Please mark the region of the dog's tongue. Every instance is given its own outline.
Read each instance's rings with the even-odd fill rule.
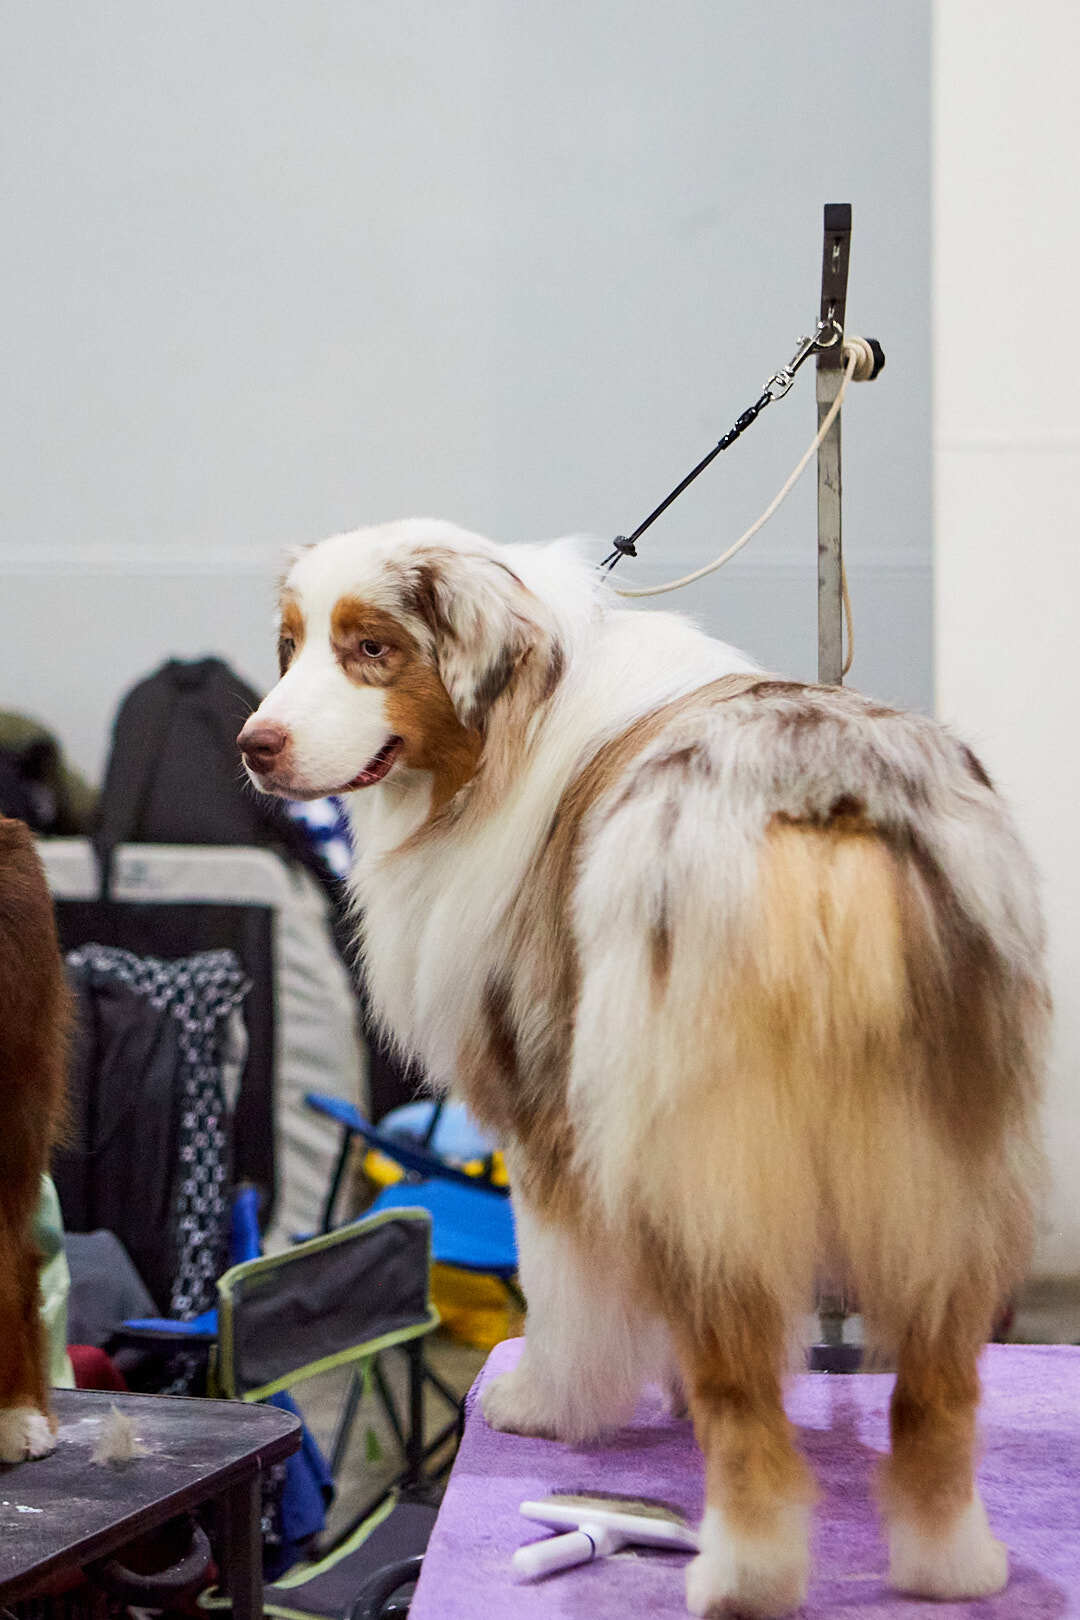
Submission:
[[[386,775],[394,761],[401,742],[400,737],[392,737],[388,741],[349,784],[349,788],[357,788],[372,785],[380,780]]]

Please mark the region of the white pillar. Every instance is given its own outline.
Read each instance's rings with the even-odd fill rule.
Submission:
[[[1052,1176],[1036,1262],[1042,1274],[1080,1273],[1080,557],[1080,400],[1076,360],[1080,241],[1080,100],[1075,78],[1080,54],[1080,8],[1072,0],[934,0],[934,428],[937,704],[939,714],[974,744],[1014,809],[1043,875],[1057,1028],[1044,1112]]]

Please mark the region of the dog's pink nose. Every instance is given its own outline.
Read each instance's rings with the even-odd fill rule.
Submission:
[[[237,739],[237,743],[247,763],[256,773],[263,774],[270,770],[285,748],[289,740],[289,734],[283,726],[272,722],[249,723],[244,726]]]

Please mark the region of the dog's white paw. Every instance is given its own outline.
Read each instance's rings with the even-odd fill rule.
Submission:
[[[484,1388],[481,1398],[483,1412],[489,1426],[499,1431],[550,1438],[569,1438],[573,1426],[567,1413],[559,1411],[550,1396],[530,1373],[523,1361],[516,1367],[492,1379]]]
[[[47,1417],[32,1407],[0,1408],[0,1462],[13,1463],[42,1457],[52,1452],[56,1446],[56,1440]]]
[[[890,1558],[889,1581],[895,1590],[923,1597],[945,1599],[977,1598],[991,1595],[1003,1589],[1009,1577],[1007,1548],[992,1535],[981,1498],[976,1493],[968,1507],[942,1532],[936,1533],[908,1521],[893,1519],[888,1528]]]
[[[716,1509],[707,1509],[700,1530],[701,1553],[689,1564],[686,1574],[687,1607],[694,1616],[744,1616],[759,1620],[778,1620],[795,1612],[806,1597],[809,1569],[808,1542],[808,1516],[804,1507],[783,1508],[775,1530],[768,1536],[749,1537],[734,1534]]]

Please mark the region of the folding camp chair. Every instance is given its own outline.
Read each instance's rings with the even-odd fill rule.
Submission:
[[[322,1231],[332,1230],[335,1209],[354,1140],[358,1138],[402,1167],[409,1176],[378,1193],[369,1210],[375,1212],[406,1208],[425,1210],[432,1221],[432,1257],[437,1263],[498,1278],[519,1310],[525,1303],[516,1281],[518,1260],[509,1188],[495,1183],[489,1173],[476,1176],[447,1161],[415,1134],[398,1134],[386,1128],[386,1121],[376,1128],[354,1105],[336,1097],[308,1092],[305,1100],[308,1108],[337,1123],[341,1130],[340,1148],[323,1210]],[[424,1129],[429,1140],[435,1140],[440,1118],[437,1106]]]
[[[319,1235],[278,1254],[258,1257],[230,1268],[218,1282],[218,1336],[212,1384],[224,1397],[260,1401],[337,1367],[370,1364],[383,1352],[400,1345],[409,1361],[409,1425],[402,1433],[406,1464],[395,1484],[419,1484],[425,1452],[423,1433],[424,1368],[421,1341],[438,1323],[438,1314],[429,1299],[430,1223],[420,1210],[379,1212],[328,1234]]]
[[[440,1321],[430,1299],[430,1217],[416,1208],[376,1212],[334,1232],[311,1238],[280,1254],[259,1256],[254,1189],[244,1188],[237,1194],[233,1214],[233,1253],[255,1254],[233,1265],[217,1282],[218,1306],[187,1323],[153,1318],[126,1321],[122,1336],[128,1344],[200,1348],[209,1356],[207,1392],[251,1401],[270,1398],[320,1373],[351,1365],[354,1370],[333,1443],[329,1474],[337,1478],[368,1374],[372,1379],[403,1456],[403,1467],[337,1540],[348,1539],[392,1488],[413,1489],[425,1483],[427,1462],[457,1433],[460,1419],[459,1397],[426,1366],[422,1341]],[[399,1348],[407,1360],[406,1412],[400,1411],[381,1364],[381,1357]],[[454,1414],[430,1441],[424,1443],[425,1388],[434,1387]]]
[[[374,1215],[276,1254],[235,1264],[218,1282],[217,1338],[211,1385],[224,1397],[252,1402],[273,1399],[318,1375],[340,1367],[374,1366],[379,1356],[401,1347],[409,1364],[409,1421],[402,1433],[406,1465],[317,1560],[296,1563],[265,1589],[265,1612],[295,1620],[339,1620],[364,1584],[385,1565],[422,1554],[435,1518],[434,1506],[407,1496],[421,1481],[424,1459],[448,1437],[446,1432],[425,1447],[423,1338],[437,1325],[438,1315],[429,1299],[430,1223],[422,1211],[402,1210]],[[199,1601],[206,1608],[228,1607],[228,1598],[210,1592]]]

